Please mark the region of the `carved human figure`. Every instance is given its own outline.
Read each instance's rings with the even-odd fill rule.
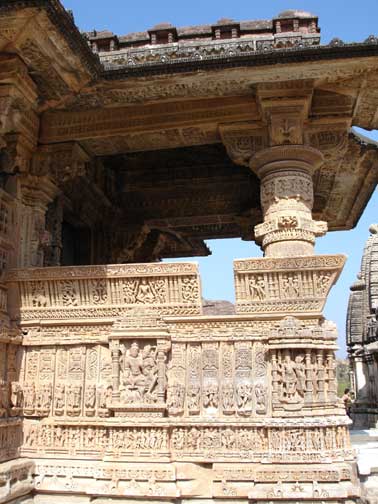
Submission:
[[[64,411],[65,403],[65,385],[63,384],[57,384],[55,388],[55,414],[58,415],[63,415]]]
[[[175,450],[180,450],[184,449],[185,445],[185,433],[184,429],[178,428],[173,430],[171,443],[172,441],[172,448]]]
[[[255,385],[256,407],[256,412],[260,414],[265,414],[267,410],[267,390],[265,384],[259,382]]]
[[[239,413],[244,414],[251,412],[252,408],[252,387],[251,383],[247,382],[239,382],[236,387],[236,397]]]
[[[187,399],[188,409],[190,414],[198,414],[200,410],[200,386],[195,384],[191,384],[189,387],[187,395]]]
[[[124,385],[132,387],[144,387],[146,383],[146,378],[143,372],[143,358],[140,351],[138,343],[133,342],[129,350],[126,354],[124,361]]]
[[[79,385],[70,385],[67,389],[67,414],[70,416],[79,416],[81,412],[81,393],[82,387]]]
[[[103,385],[97,390],[98,408],[98,413],[100,417],[108,417],[110,414],[109,407],[112,397],[112,386],[108,385],[109,386]]]
[[[193,427],[188,431],[187,441],[189,448],[196,450],[198,449],[200,442],[201,436],[201,432],[198,428],[194,427]]]
[[[367,332],[368,340],[370,341],[374,341],[377,339],[378,335],[378,310],[376,307],[374,310],[374,314],[370,316],[370,317],[367,324]]]
[[[7,415],[7,411],[9,406],[9,396],[7,383],[3,380],[0,380],[0,417],[3,417]]]
[[[146,379],[146,393],[151,394],[157,383],[158,375],[158,368],[156,360],[156,350],[150,345],[146,345],[143,350],[142,355],[143,362],[142,363],[142,372]]]
[[[316,287],[318,295],[319,294],[326,294],[329,286],[330,280],[330,273],[325,273],[325,272],[321,274],[320,273],[317,279],[317,283]]]
[[[51,384],[43,384],[39,391],[39,397],[38,406],[40,410],[39,413],[44,415],[48,415],[50,411],[52,398],[52,393]]]
[[[228,428],[223,431],[222,430],[221,438],[221,442],[223,447],[227,449],[231,449],[235,447],[236,441],[236,437],[234,431],[230,428]]]
[[[24,415],[28,415],[33,414],[35,407],[36,398],[34,382],[30,384],[24,386],[24,408],[23,406]]]
[[[265,286],[265,282],[263,278],[261,277],[257,277],[257,279],[254,275],[249,281],[249,288],[252,300],[258,300],[260,301],[265,299],[266,297]]]
[[[285,295],[289,298],[295,298],[299,296],[299,281],[297,277],[289,274],[284,278],[283,279],[283,290]]]
[[[16,416],[16,415],[20,414],[21,409],[23,400],[23,391],[21,386],[19,382],[12,382],[11,385],[11,407],[12,405],[11,412],[12,416]]]
[[[61,281],[61,285],[62,297],[63,305],[68,306],[77,306],[78,304],[78,300],[76,290],[74,285],[71,281],[67,280],[63,281]]]
[[[223,411],[226,413],[231,413],[234,411],[235,403],[235,398],[234,387],[232,383],[224,383],[222,387],[222,401]]]
[[[156,348],[148,344],[141,350],[137,342],[133,342],[121,361],[123,364],[123,374],[121,382],[121,398],[128,403],[135,403],[142,402],[151,403],[157,401],[156,387],[158,382],[158,369]]]
[[[209,383],[204,387],[203,394],[203,405],[206,409],[211,407],[216,408],[218,407],[218,384],[216,383]]]
[[[61,426],[57,426],[54,433],[55,437],[55,442],[56,446],[61,447],[63,446],[65,441],[64,436],[64,431]]]
[[[306,374],[304,360],[304,356],[301,354],[295,357],[295,371],[297,378],[297,385],[296,387],[298,392],[300,396],[304,397],[305,392],[306,388]]]
[[[279,370],[281,374],[282,384],[282,389],[281,400],[285,402],[297,402],[297,390],[298,380],[296,372],[296,364],[291,359],[289,354],[285,354],[283,362],[279,363]]]
[[[140,284],[139,284],[136,296],[136,301],[142,304],[150,304],[155,302],[156,301],[156,297],[154,292],[152,288],[147,281],[147,279],[142,279]]]
[[[37,445],[38,433],[38,428],[37,426],[32,424],[29,427],[26,431],[25,444],[27,447],[32,448],[36,443]]]
[[[95,412],[96,396],[96,389],[95,385],[91,384],[87,386],[85,392],[85,412],[86,416],[94,416]]]
[[[185,393],[185,387],[178,383],[176,383],[168,388],[167,407],[171,414],[177,414],[182,413],[184,409]]]

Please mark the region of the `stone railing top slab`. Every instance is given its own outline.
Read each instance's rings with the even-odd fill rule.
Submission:
[[[128,277],[168,276],[185,275],[199,275],[198,263],[192,262],[181,262],[179,263],[142,263],[88,266],[76,266],[54,267],[36,268],[16,269],[10,270],[7,276],[7,281],[32,281],[66,279],[105,278]]]
[[[321,313],[330,289],[337,279],[344,265],[346,257],[342,255],[323,255],[321,256],[305,256],[285,258],[263,258],[239,260],[234,261],[234,272],[237,314],[250,313],[271,313],[294,314]]]
[[[133,264],[101,266],[83,266],[21,269],[9,271],[7,281],[14,295],[13,310],[12,317],[17,318],[20,310],[22,322],[30,320],[95,319],[115,319],[131,313],[136,309],[147,308],[156,315],[200,315],[202,311],[201,287],[197,263],[183,263]]]

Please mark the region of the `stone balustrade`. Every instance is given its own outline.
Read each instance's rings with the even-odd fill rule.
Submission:
[[[151,264],[141,264],[47,268],[24,269],[12,270],[7,277],[12,297],[13,317],[18,317],[17,311],[21,312],[21,320],[87,318],[115,318],[136,308],[146,308],[162,315],[200,315],[202,310],[201,293],[198,266],[194,263],[155,263]]]
[[[327,296],[332,286],[336,282],[345,262],[345,256],[339,255],[326,255],[322,256],[279,258],[246,259],[234,261],[234,272],[237,313],[266,313],[279,312],[292,314],[297,313],[320,313],[324,307]]]

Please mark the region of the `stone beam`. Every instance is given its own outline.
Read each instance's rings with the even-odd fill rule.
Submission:
[[[57,111],[44,114],[42,118],[40,142],[46,144],[61,142],[117,138],[125,137],[141,131],[146,138],[145,143],[148,144],[148,137],[151,132],[160,132],[166,129],[169,138],[169,131],[186,126],[213,125],[212,129],[216,134],[219,123],[252,120],[258,119],[259,115],[255,100],[251,97],[228,97],[202,100],[189,100],[182,102],[155,104],[145,106],[137,105],[126,107],[102,109],[93,109],[85,111]],[[194,143],[209,143],[208,138],[204,137],[202,141],[195,141],[195,130],[190,133],[194,138]],[[142,145],[134,149],[125,145],[125,150],[145,150]],[[164,139],[161,138],[159,148],[164,148]],[[219,142],[219,136],[214,140]],[[193,141],[189,137],[187,142]]]

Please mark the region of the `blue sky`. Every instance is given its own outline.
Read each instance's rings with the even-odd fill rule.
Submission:
[[[359,2],[348,0],[310,0],[306,1],[260,0],[249,1],[243,0],[192,0],[186,2],[174,0],[145,0],[141,1],[119,0],[100,1],[96,0],[63,0],[64,7],[73,10],[76,24],[82,31],[108,29],[119,35],[148,29],[160,22],[170,22],[174,25],[179,26],[213,23],[223,17],[233,18],[237,20],[268,19],[277,15],[280,11],[291,8],[307,10],[319,16],[319,24],[321,28],[322,43],[328,43],[333,37],[338,37],[345,41],[363,41],[371,34],[378,35],[378,0],[363,0]],[[361,256],[364,244],[369,235],[368,229],[370,224],[378,221],[378,194],[376,190],[355,229],[347,232],[333,232],[318,240],[316,248],[317,253],[345,253],[349,258],[336,286],[332,290],[325,309],[326,317],[336,322],[339,329],[340,356],[345,356],[345,320],[350,284],[354,281],[360,266]],[[212,240],[207,243],[213,252],[213,256],[199,259],[202,279],[203,295],[209,299],[224,299],[234,301],[232,265],[233,259],[257,256],[261,256],[261,251],[254,243],[237,240]],[[378,132],[362,132],[367,136],[378,140]]]

